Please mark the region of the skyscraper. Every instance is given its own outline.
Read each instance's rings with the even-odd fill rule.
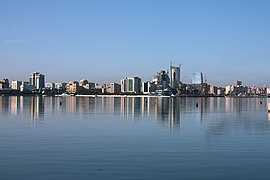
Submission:
[[[126,92],[135,93],[139,94],[137,93],[141,93],[141,79],[138,77],[126,77],[125,79],[121,80],[121,92]]]
[[[158,72],[157,78],[158,76],[158,90],[164,90],[168,88],[169,86],[169,81],[170,83],[169,77],[167,72],[166,74],[166,71],[161,70],[159,74]]]
[[[36,89],[41,90],[45,87],[45,77],[44,75],[39,73],[40,72],[34,72],[34,73],[30,75],[29,80],[30,85],[32,85],[36,87]]]
[[[191,80],[191,84],[202,84],[203,82],[203,74],[200,72],[195,72],[197,73],[193,73],[192,76]]]
[[[177,66],[174,66],[170,65],[170,84],[171,88],[178,88],[180,83],[180,64],[177,68]]]

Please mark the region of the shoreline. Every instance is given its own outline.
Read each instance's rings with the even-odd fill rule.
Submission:
[[[209,95],[205,96],[189,95],[171,96],[163,96],[145,95],[140,94],[136,95],[124,95],[114,94],[96,94],[98,95],[90,94],[86,95],[80,94],[75,95],[73,94],[68,94],[62,95],[64,94],[46,95],[38,93],[33,94],[29,93],[11,93],[13,94],[7,93],[0,93],[0,96],[20,96],[27,97],[34,96],[53,97],[93,97],[91,98],[99,97],[97,98],[104,97],[141,97],[139,98],[145,97],[156,98],[154,97],[171,98],[212,98],[210,97],[217,98],[270,98],[270,97],[266,96],[211,96]]]

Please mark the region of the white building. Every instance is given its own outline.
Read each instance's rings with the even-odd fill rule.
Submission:
[[[12,89],[15,90],[20,90],[20,86],[22,85],[22,81],[13,80],[11,86]]]
[[[180,64],[178,67],[174,66],[171,65],[170,68],[170,86],[173,88],[179,88],[180,80]]]
[[[155,92],[157,86],[154,82],[146,81],[148,82],[143,82],[141,88],[141,92],[144,94],[150,94],[154,92]]]
[[[29,80],[29,84],[34,86],[37,87],[35,88],[40,90],[45,87],[45,76],[42,74],[38,72],[34,72],[34,73],[30,75]]]
[[[230,86],[226,86],[225,90],[225,94],[230,94],[232,91],[231,84]]]
[[[141,79],[138,77],[126,77],[125,79],[121,80],[121,92],[136,93],[136,94],[141,93]]]

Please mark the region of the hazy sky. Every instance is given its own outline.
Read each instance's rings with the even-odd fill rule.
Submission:
[[[192,72],[203,72],[207,78],[207,82],[214,85],[225,85],[230,84],[236,80],[242,80],[245,85],[257,85],[270,84],[270,0],[251,1],[221,0],[206,1],[198,0],[175,1],[169,0],[160,1],[154,0],[93,1],[87,0],[83,1],[79,0],[73,1],[47,0],[41,1],[31,0],[1,0],[0,5],[0,78],[26,80],[31,72],[38,71],[46,75],[46,82],[53,82],[77,80],[84,78],[96,82],[118,82],[126,76],[140,76],[143,81],[150,80],[157,71],[169,69],[169,62],[173,60],[175,64],[182,64],[181,80],[189,84]]]

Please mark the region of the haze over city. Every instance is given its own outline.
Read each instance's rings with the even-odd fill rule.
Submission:
[[[269,23],[270,15],[270,1],[264,1],[31,1],[0,1],[0,65],[2,69],[0,73],[0,78],[27,80],[30,72],[39,71],[46,74],[46,82],[56,82],[85,79],[97,82],[118,82],[126,76],[139,76],[144,80],[150,80],[154,74],[162,69],[167,71],[171,60],[175,64],[182,63],[181,76],[181,81],[189,82],[193,72],[203,72],[210,84],[225,86],[237,80],[241,80],[244,84],[261,86],[265,84],[270,85],[269,64],[270,27]]]

